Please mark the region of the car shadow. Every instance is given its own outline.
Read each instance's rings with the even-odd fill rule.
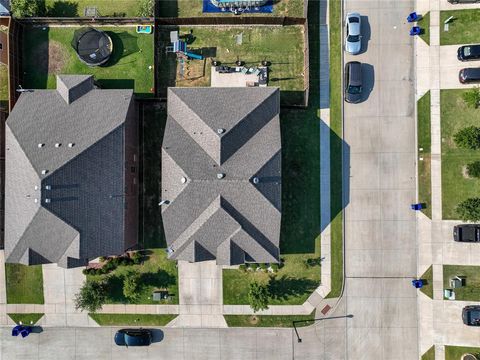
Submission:
[[[367,101],[370,95],[373,90],[375,82],[375,74],[373,65],[364,63],[363,62],[361,66],[362,68],[362,74],[363,90],[363,94],[361,102]]]
[[[161,342],[164,338],[164,333],[162,330],[156,329],[150,329],[150,330],[152,334],[152,343],[156,343]]]
[[[368,48],[368,44],[371,38],[371,28],[369,23],[368,16],[361,16],[361,37],[362,35],[361,41],[362,39],[360,54],[367,52]]]

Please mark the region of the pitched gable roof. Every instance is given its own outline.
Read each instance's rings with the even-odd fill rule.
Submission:
[[[279,118],[279,91],[275,88],[170,88],[168,92],[168,117],[162,149],[162,200],[168,200],[170,204],[162,206],[162,214],[167,242],[172,251],[171,258],[192,261],[198,261],[216,258],[218,264],[237,264],[245,261],[270,262],[278,261],[281,211],[281,148]]]

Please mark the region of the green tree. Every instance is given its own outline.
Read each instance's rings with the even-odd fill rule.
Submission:
[[[462,98],[463,96],[463,99],[467,105],[468,106],[475,109],[479,107],[480,103],[480,89],[478,86],[470,89],[463,93]]]
[[[152,17],[154,14],[154,10],[155,0],[140,0],[139,3],[139,8],[137,14],[140,17]]]
[[[74,301],[76,309],[86,310],[87,311],[93,313],[102,308],[102,306],[105,302],[106,298],[106,284],[104,281],[92,280],[87,279],[84,283],[79,292],[75,296]]]
[[[479,178],[480,176],[480,161],[477,161],[467,164],[467,172],[469,176]]]
[[[467,221],[480,221],[480,198],[470,198],[458,204],[456,211],[462,220]]]
[[[459,148],[470,149],[475,150],[480,148],[480,128],[474,126],[470,126],[462,129],[454,135],[454,140],[456,144]]]
[[[138,298],[140,286],[140,274],[137,272],[129,272],[124,279],[123,286],[123,293],[126,298],[132,300],[134,300]]]
[[[13,16],[19,18],[26,17],[30,17],[39,15],[39,10],[38,1],[34,0],[11,0],[11,7]]]
[[[268,309],[269,292],[267,285],[263,284],[259,284],[258,282],[254,281],[250,283],[248,297],[251,308],[256,312],[260,310],[264,310]]]

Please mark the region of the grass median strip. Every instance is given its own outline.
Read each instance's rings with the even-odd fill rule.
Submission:
[[[164,326],[178,316],[174,314],[107,314],[89,313],[89,316],[98,324],[102,326]]]
[[[430,91],[429,91],[417,101],[417,127],[419,156],[418,167],[418,184],[419,202],[426,205],[421,211],[431,219],[431,121],[430,110],[431,100]],[[421,157],[424,160],[420,160]]]
[[[456,360],[461,359],[461,357],[465,354],[471,354],[480,357],[480,348],[476,347],[451,346],[445,346],[445,360]]]
[[[314,311],[310,315],[288,315],[284,316],[268,315],[223,315],[229,327],[293,327],[293,321],[306,321],[296,324],[296,327],[301,327],[311,325],[314,318]]]
[[[5,263],[6,277],[7,304],[44,304],[43,285],[43,278],[42,267],[41,265],[29,266],[19,264]]]
[[[429,350],[422,355],[421,360],[435,360],[435,349],[433,345]]]
[[[431,265],[420,278],[424,280],[424,284],[422,288],[419,290],[422,292],[426,295],[433,299],[433,269]]]
[[[20,324],[20,322],[25,325],[33,325],[37,323],[44,315],[43,313],[8,313],[8,315],[16,324]]]
[[[423,41],[429,45],[430,45],[430,14],[428,11],[418,22],[418,26],[420,26],[422,30],[422,34],[421,32],[420,37]]]

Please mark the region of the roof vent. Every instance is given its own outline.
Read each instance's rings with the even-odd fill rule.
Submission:
[[[61,143],[56,143],[55,146],[57,148],[59,148],[61,145]]]
[[[222,128],[218,128],[217,131],[218,134],[223,134],[225,131],[226,130]]]
[[[45,188],[47,190],[51,190],[51,185],[46,185]]]
[[[73,143],[69,143],[68,146],[70,148],[74,147],[75,144]]]
[[[34,187],[35,190],[38,190],[39,188],[36,184]]]
[[[181,183],[184,184],[185,184],[187,180],[186,177],[182,177],[181,179]]]
[[[41,171],[42,175],[46,175],[48,172],[49,171],[45,169]]]
[[[158,204],[159,206],[166,205],[170,204],[170,201],[168,200],[161,200]]]
[[[45,146],[45,144],[43,143],[39,143],[38,146],[38,148],[41,148]]]
[[[217,173],[217,179],[222,179],[226,176],[225,175],[224,173]]]
[[[260,183],[259,182],[259,178],[258,177],[254,177],[253,179],[253,183],[256,184]]]
[[[48,203],[46,204],[51,203],[51,199],[50,198],[46,198],[45,201],[45,203]]]
[[[35,198],[34,201],[34,203],[38,203],[38,198]]]

